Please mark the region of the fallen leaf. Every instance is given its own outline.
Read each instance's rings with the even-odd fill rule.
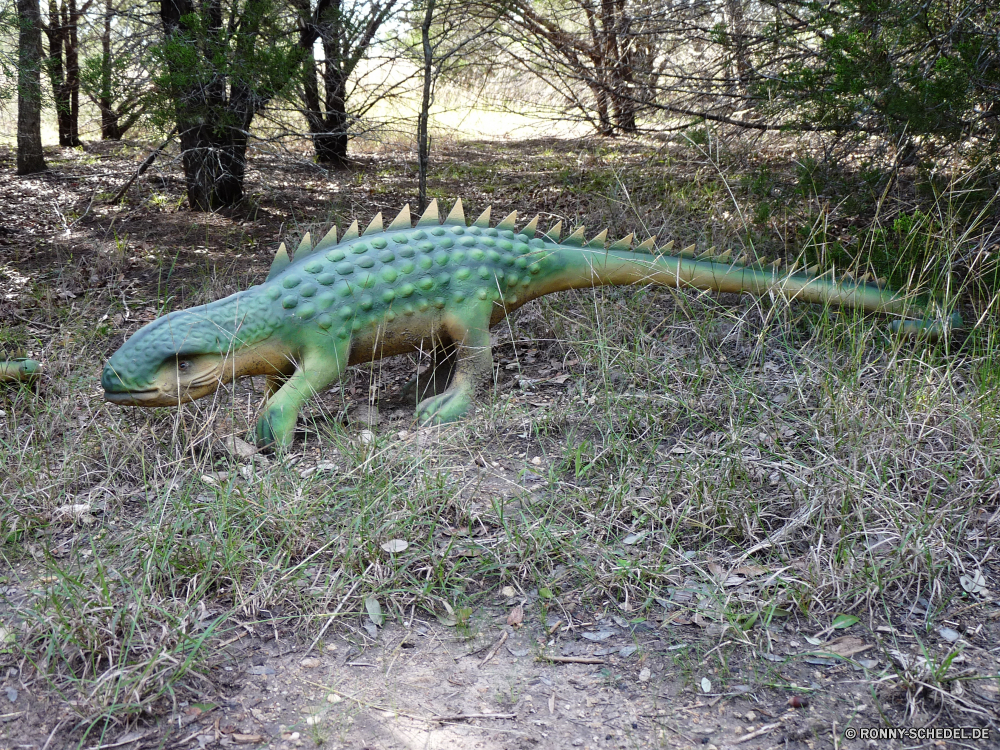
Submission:
[[[971,594],[981,594],[986,591],[987,582],[980,570],[975,570],[971,576],[965,575],[961,576],[959,580],[961,585],[965,591]]]
[[[375,596],[370,596],[365,599],[365,605],[369,618],[374,625],[381,627],[384,622],[384,617],[381,606]]]
[[[822,646],[824,650],[847,658],[871,648],[871,645],[865,643],[861,638],[850,636],[844,636],[830,641]]]
[[[703,677],[701,681],[701,688],[703,693],[707,694],[711,692],[712,686],[711,681],[707,677]]]
[[[852,615],[838,614],[835,617],[831,625],[832,628],[837,629],[846,629],[856,624],[860,621],[858,617]]]
[[[389,553],[399,553],[404,551],[409,547],[408,542],[402,539],[393,539],[380,545],[383,550]]]
[[[507,620],[507,624],[513,627],[519,627],[523,621],[523,606],[520,604],[514,606],[508,615]]]
[[[245,734],[235,733],[231,735],[232,741],[241,744],[258,744],[264,742],[265,738],[263,736],[256,734]]]

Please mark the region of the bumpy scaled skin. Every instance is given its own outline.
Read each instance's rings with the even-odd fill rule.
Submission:
[[[25,358],[18,358],[9,360],[0,360],[0,383],[23,382],[29,382],[35,380],[41,373],[41,364],[34,360]]]
[[[361,237],[355,222],[338,243],[335,229],[313,248],[307,234],[291,262],[282,244],[266,283],[208,305],[175,312],[142,328],[113,355],[101,374],[106,398],[115,403],[147,406],[176,404],[212,393],[221,384],[245,375],[267,375],[271,394],[257,427],[258,444],[290,444],[298,412],[307,399],[336,382],[347,366],[415,350],[431,350],[440,366],[430,379],[430,396],[418,404],[417,416],[424,423],[445,423],[459,418],[471,407],[477,387],[492,374],[489,328],[532,298],[571,288],[649,283],[720,291],[766,293],[815,302],[828,302],[907,316],[901,327],[936,334],[962,323],[955,315],[940,324],[930,305],[870,283],[733,263],[725,256],[692,258],[691,248],[676,255],[651,253],[652,239],[632,251],[630,237],[605,247],[605,232],[585,244],[582,227],[560,243],[560,225],[536,238],[536,220],[517,231],[513,214],[494,227],[489,226],[489,209],[471,226],[467,226],[460,200],[442,224],[433,202],[414,229],[407,206],[386,231],[379,214]]]

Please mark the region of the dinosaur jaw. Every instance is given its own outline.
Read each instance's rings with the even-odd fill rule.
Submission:
[[[196,400],[212,394],[223,385],[243,376],[258,375],[291,374],[294,367],[283,347],[265,345],[230,353],[224,356],[215,354],[180,355],[168,357],[152,379],[141,388],[131,387],[113,372],[106,372],[102,379],[105,400],[118,405],[147,407],[174,406]]]

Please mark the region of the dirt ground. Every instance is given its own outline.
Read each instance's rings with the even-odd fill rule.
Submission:
[[[899,685],[869,679],[885,667],[871,646],[896,629],[885,625],[872,635],[857,627],[815,649],[792,627],[774,628],[774,651],[757,661],[736,659],[723,670],[705,667],[707,653],[727,645],[721,628],[650,621],[632,622],[598,612],[579,616],[549,614],[543,626],[536,591],[485,607],[465,632],[420,618],[376,629],[368,622],[339,624],[312,649],[294,631],[265,623],[245,626],[245,633],[230,640],[225,663],[214,675],[221,690],[197,703],[179,705],[170,716],[151,725],[108,728],[100,740],[85,747],[163,748],[264,747],[277,749],[309,747],[392,750],[408,748],[743,748],[996,747],[996,738],[964,742],[845,739],[845,730],[884,727],[878,706],[890,707]],[[64,747],[52,741],[75,714],[54,695],[24,687],[4,712],[2,748]],[[977,615],[979,624],[963,633],[965,669],[995,670],[999,609]],[[975,702],[997,705],[997,683],[984,680],[973,689]],[[0,689],[18,691],[17,669],[10,669]],[[919,658],[920,650],[912,639],[899,658]],[[525,617],[519,627],[506,624],[519,605]],[[925,644],[932,652],[949,646],[947,639]],[[853,654],[849,663],[833,655]]]
[[[183,701],[141,721],[94,730],[82,744],[75,707],[37,678],[30,663],[0,662],[0,750],[260,747],[273,748],[630,748],[833,748],[1000,747],[1000,739],[850,739],[849,730],[894,726],[919,688],[907,678],[960,643],[959,670],[984,676],[967,687],[967,714],[959,691],[945,707],[926,695],[905,726],[969,726],[988,733],[1000,718],[1000,660],[1000,609],[989,595],[972,605],[956,598],[921,642],[908,633],[925,626],[926,602],[908,602],[867,622],[822,629],[794,617],[766,628],[770,652],[755,654],[733,637],[732,624],[657,613],[636,621],[624,619],[612,606],[549,607],[537,590],[510,589],[486,595],[468,623],[443,624],[416,609],[404,623],[340,618],[313,643],[319,622],[306,631],[293,628],[280,612],[241,625],[227,636],[209,686],[197,702]],[[289,223],[328,219],[330,200],[343,215],[355,210],[366,187],[379,181],[370,168],[353,177],[354,193],[331,182],[324,190],[309,187],[324,180],[309,168],[265,177],[267,162],[257,161],[248,182],[266,186],[267,197],[245,212],[197,218],[169,207],[111,208],[95,197],[120,185],[133,162],[108,146],[94,145],[83,159],[68,153],[48,173],[29,179],[13,179],[11,152],[0,152],[0,321],[32,342],[56,336],[56,310],[82,310],[88,293],[127,300],[107,344],[109,354],[129,333],[156,316],[166,280],[156,256],[170,254],[170,292],[179,296],[228,294],[265,270],[274,242]],[[0,600],[13,607],[41,585],[31,565],[8,568],[0,580]],[[180,194],[176,176],[164,174],[139,181],[145,193]],[[385,211],[404,202],[389,179],[369,201]],[[521,376],[541,380],[559,373],[542,358],[528,362]],[[500,466],[469,468],[503,483],[523,481]],[[727,572],[735,587],[768,573],[749,566]],[[481,207],[488,196],[465,185],[462,198]],[[386,381],[403,382],[407,372],[387,370]],[[112,251],[126,234],[129,253],[117,256]],[[542,189],[525,203],[547,201]],[[54,372],[69,372],[69,363],[57,363]]]

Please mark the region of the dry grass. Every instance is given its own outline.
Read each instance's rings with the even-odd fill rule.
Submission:
[[[989,553],[1000,526],[996,335],[986,324],[959,345],[894,339],[881,320],[804,306],[648,289],[612,289],[547,298],[526,308],[496,334],[497,382],[470,420],[441,430],[415,430],[396,395],[415,363],[377,363],[353,372],[342,387],[311,406],[293,455],[240,457],[225,446],[226,437],[246,435],[262,395],[262,383],[245,383],[182,409],[126,410],[102,402],[94,376],[121,337],[115,315],[160,307],[166,294],[139,304],[127,247],[96,246],[104,288],[84,295],[72,309],[55,304],[41,329],[0,328],[12,342],[41,353],[49,368],[39,394],[9,391],[0,405],[0,543],[10,588],[0,604],[0,621],[17,639],[0,660],[72,700],[76,719],[93,728],[152,714],[206,694],[226,653],[217,647],[247,624],[319,633],[330,622],[356,617],[375,596],[388,617],[404,619],[418,607],[473,630],[480,597],[509,584],[540,610],[569,614],[594,609],[663,623],[695,621],[731,653],[769,653],[777,630],[855,614],[886,654],[900,645],[874,628],[929,633],[947,613],[984,605],[986,593],[963,583],[982,575],[987,589],[997,584]],[[821,252],[837,221],[813,222],[812,197],[789,207],[782,232],[740,220],[752,210],[735,177],[740,161],[701,145],[596,147],[543,144],[515,147],[462,145],[435,178],[435,189],[481,206],[491,192],[499,209],[524,208],[623,234],[637,229],[705,244],[793,247],[799,227],[807,227],[806,253]],[[989,711],[954,687],[973,678],[936,653],[873,678],[888,716],[910,714],[922,700],[981,722]],[[410,188],[410,176],[376,162],[344,179],[326,220],[361,204],[366,218]],[[214,272],[184,277],[185,306],[219,296],[253,272],[214,261]],[[260,200],[259,208],[289,225],[307,223],[308,209],[280,194]],[[154,239],[147,263],[172,269],[189,239]],[[194,230],[208,248],[240,240],[239,218]],[[405,539],[404,552],[386,552],[384,543]],[[54,282],[37,281],[32,294],[43,296]],[[288,195],[309,195],[301,181]]]

